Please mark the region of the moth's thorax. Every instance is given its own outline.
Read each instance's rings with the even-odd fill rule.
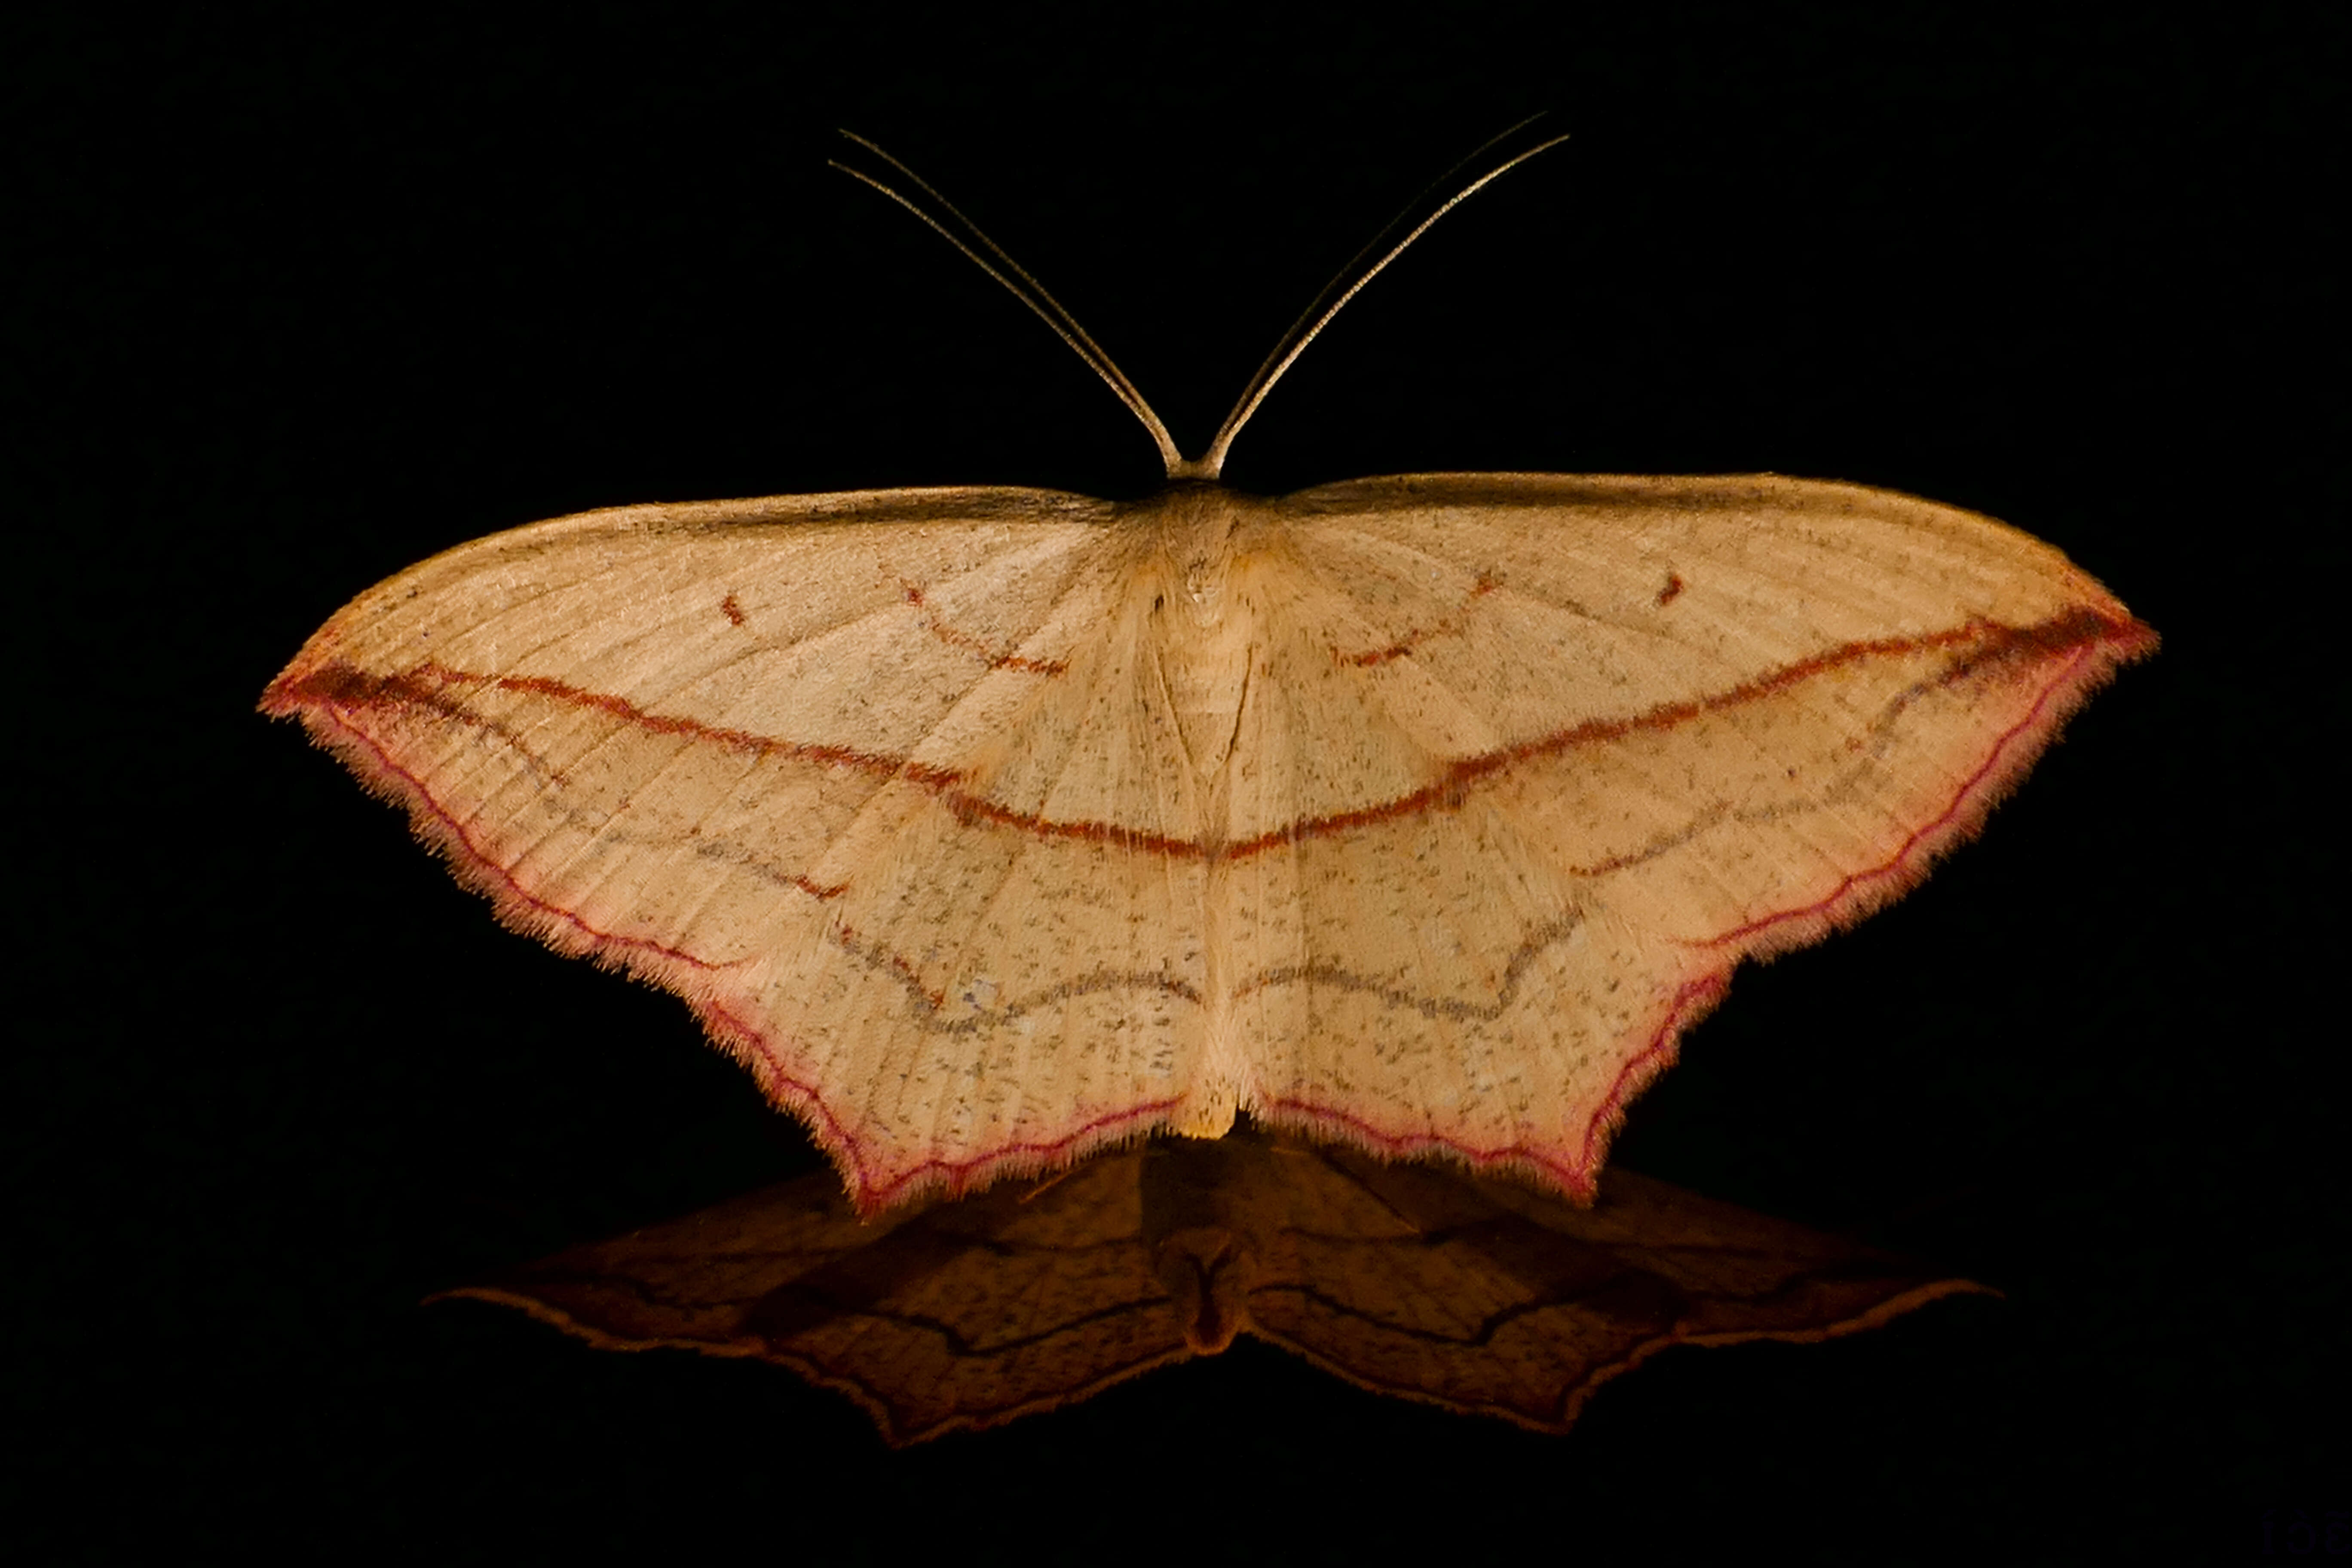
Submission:
[[[1173,608],[1194,626],[1208,629],[1222,623],[1229,609],[1230,584],[1236,559],[1264,541],[1270,510],[1261,500],[1210,481],[1181,481],[1135,505],[1129,517],[1152,538],[1162,570],[1177,590]]]
[[[1248,561],[1272,540],[1271,512],[1264,502],[1213,483],[1182,481],[1136,505],[1129,519],[1150,543],[1154,639],[1159,667],[1193,772],[1204,782],[1213,781],[1225,767],[1246,696],[1255,635],[1255,608],[1246,589]]]

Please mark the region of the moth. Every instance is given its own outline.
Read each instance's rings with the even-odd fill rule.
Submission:
[[[1218,482],[1233,437],[1335,311],[1444,212],[1551,141],[1498,163],[1402,235],[1376,239],[1276,347],[1202,456],[1186,459],[1133,384],[1047,292],[910,171],[856,137],[907,186],[847,168],[934,226],[1055,327],[1135,412],[1161,450],[1166,488],[1131,503],[1021,488],[948,487],[627,507],[557,519],[458,546],[364,592],[310,638],[262,699],[390,800],[509,926],[671,990],[827,1150],[861,1212],[1069,1164],[1097,1147],[1160,1131],[1214,1138],[1237,1119],[1391,1157],[1433,1154],[1589,1198],[1613,1128],[1744,960],[1813,941],[1905,892],[2017,782],[2073,710],[2157,637],[2058,551],[1989,518],[1883,489],[1765,475],[1696,478],[1437,473],[1365,479],[1261,498]]]

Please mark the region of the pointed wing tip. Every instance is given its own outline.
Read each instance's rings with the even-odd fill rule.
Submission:
[[[264,689],[257,705],[257,711],[272,719],[300,719],[318,704],[324,694],[313,689],[314,668],[308,657],[299,656],[276,676]]]
[[[1706,949],[1744,959],[1766,960],[1814,943],[1859,922],[1918,887],[1944,858],[1981,832],[1992,811],[2014,793],[2074,717],[2127,665],[2153,656],[2160,644],[2157,632],[2117,605],[2113,617],[2091,605],[2013,638],[2014,652],[2070,661],[2051,678],[2026,716],[1996,740],[1983,762],[1961,784],[1942,812],[1913,831],[1881,864],[1849,876],[1832,893],[1810,905],[1767,914],[1704,942]]]
[[[2160,649],[2161,638],[2156,629],[2126,611],[2122,624],[2116,626],[2110,641],[2116,661],[2119,664],[2137,662],[2154,656]]]

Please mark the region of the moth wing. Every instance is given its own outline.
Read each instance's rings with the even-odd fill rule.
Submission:
[[[1268,630],[1240,733],[1213,922],[1227,958],[1219,999],[1250,1053],[1244,1101],[1265,1121],[1401,1155],[1434,1151],[1589,1195],[1622,1108],[1671,1058],[1676,1036],[1716,1001],[1739,959],[1812,941],[1906,889],[2015,783],[2073,708],[2156,639],[2098,584],[2047,545],[1986,518],[1889,492],[1768,476],[1718,479],[1437,475],[1361,481],[1287,497],[1286,544],[1257,586]]]
[[[675,990],[830,1150],[863,1208],[1066,1157],[1151,1123],[1182,1099],[1200,1036],[1202,873],[1122,851],[1121,841],[1193,841],[1200,828],[1187,773],[1153,751],[1174,732],[1158,701],[1121,542],[1105,504],[1052,491],[960,489],[881,492],[609,510],[541,523],[461,546],[382,584],[332,618],[268,690],[264,710],[299,720],[372,787],[406,805],[418,829],[512,926]],[[1056,835],[1051,817],[1094,825]]]
[[[1187,1354],[1183,1326],[1142,1242],[1137,1149],[1099,1155],[1037,1189],[1009,1184],[964,1202],[908,1205],[861,1222],[831,1176],[812,1176],[516,1268],[491,1281],[443,1293],[515,1308],[604,1349],[665,1347],[772,1361],[857,1402],[894,1446],[923,1441],[957,1427],[983,1427],[1089,1397],[1109,1384]]]

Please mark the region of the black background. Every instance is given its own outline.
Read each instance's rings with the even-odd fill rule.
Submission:
[[[1374,1559],[1392,1552],[1894,1562],[2256,1555],[2263,1511],[2352,1507],[2340,1027],[2320,1009],[2341,954],[2340,601],[2347,517],[2340,264],[2342,11],[2316,5],[1990,15],[1906,5],[1786,9],[1465,5],[1396,25],[1280,6],[1020,12],[742,6],[649,16],[584,6],[540,22],[201,8],[163,21],[35,10],[5,23],[10,492],[16,935],[11,1372],[22,1428],[8,1533],[38,1556],[241,1544],[332,1557],[754,1551],[772,1560]],[[623,502],[981,480],[1143,494],[1157,463],[1129,416],[1013,301],[894,207],[824,167],[836,124],[874,136],[951,195],[1065,300],[1196,449],[1288,317],[1381,221],[1483,137],[1539,109],[1575,138],[1470,202],[1360,299],[1265,405],[1226,476],[1259,491],[1411,469],[1797,473],[1889,485],[2003,517],[2063,547],[2165,635],[2164,651],[2095,702],[1986,832],[1902,906],[1819,948],[1747,973],[1631,1118],[1622,1160],[1717,1196],[1898,1246],[2001,1288],[1831,1346],[1677,1352],[1609,1387],[1565,1439],[1365,1396],[1263,1347],[1153,1374],[1076,1409],[894,1455],[843,1401],[763,1366],[593,1352],[491,1308],[416,1302],[481,1272],[816,1165],[674,1001],[509,936],[331,762],[251,712],[264,682],[345,598],[435,550],[538,518]]]

